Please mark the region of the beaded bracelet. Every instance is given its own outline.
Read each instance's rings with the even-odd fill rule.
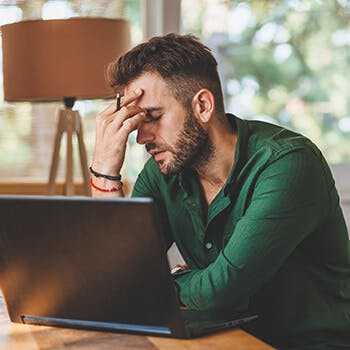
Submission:
[[[92,187],[97,190],[101,192],[115,192],[121,190],[123,186],[123,184],[120,180],[120,183],[115,187],[110,188],[108,189],[99,187],[93,183],[92,178],[90,178],[90,183],[91,187]]]
[[[120,176],[122,175],[116,175],[116,176],[104,174],[97,172],[90,166],[89,169],[91,174],[92,174],[96,177],[101,177],[105,178],[109,180],[118,181],[120,181],[122,177]]]

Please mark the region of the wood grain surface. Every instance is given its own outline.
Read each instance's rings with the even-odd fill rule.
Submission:
[[[268,350],[273,348],[240,329],[234,329],[190,340],[186,340],[166,338],[103,332],[79,330],[73,329],[26,325],[11,323],[9,319],[3,298],[0,296],[0,350],[91,350],[95,349],[104,350],[181,350]]]

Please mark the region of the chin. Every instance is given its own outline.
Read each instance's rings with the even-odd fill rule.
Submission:
[[[175,175],[179,173],[183,170],[183,164],[181,164],[174,159],[163,159],[157,162],[159,170],[164,176],[170,176]]]
[[[167,173],[167,168],[168,168],[164,160],[160,161],[158,161],[157,164],[160,172],[164,175],[168,174]]]
[[[183,170],[183,167],[175,167],[171,164],[165,164],[161,166],[158,165],[159,167],[160,172],[165,176],[168,177],[178,174]]]
[[[172,175],[171,168],[168,163],[164,161],[161,161],[157,163],[159,170],[160,171],[162,175],[167,176],[168,176]]]
[[[173,175],[171,173],[171,171],[169,171],[168,167],[163,165],[164,166],[159,166],[159,169],[162,174],[162,175],[167,176]]]

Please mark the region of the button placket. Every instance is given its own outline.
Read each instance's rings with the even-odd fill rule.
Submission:
[[[213,246],[214,245],[210,242],[206,242],[205,246],[209,251]]]
[[[204,246],[205,246],[206,253],[208,264],[209,264],[215,261],[218,255],[218,252],[215,245],[211,242],[207,241],[209,242],[206,242]]]

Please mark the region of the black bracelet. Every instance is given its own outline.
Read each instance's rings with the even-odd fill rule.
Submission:
[[[96,177],[102,177],[107,179],[110,180],[116,181],[120,181],[122,177],[120,176],[122,175],[117,175],[115,176],[111,175],[103,174],[96,172],[90,165],[89,169],[91,174],[92,174]]]

